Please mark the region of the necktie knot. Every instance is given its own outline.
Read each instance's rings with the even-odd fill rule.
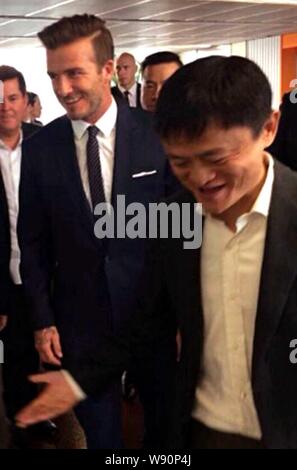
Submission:
[[[92,125],[87,128],[89,136],[89,138],[91,138],[96,137],[99,131],[99,130],[96,126]]]

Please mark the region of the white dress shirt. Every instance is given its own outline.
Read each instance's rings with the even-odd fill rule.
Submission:
[[[134,83],[130,89],[128,90],[125,89],[119,85],[118,86],[118,87],[122,93],[123,95],[127,90],[129,94],[128,95],[129,106],[132,107],[137,107],[137,82],[134,82]]]
[[[19,197],[20,167],[21,169],[21,158],[22,130],[20,133],[20,139],[15,149],[11,150],[0,138],[0,166],[7,199],[9,216],[10,228],[11,249],[10,262],[10,272],[12,280],[16,284],[22,284],[19,268],[20,260],[20,250],[17,238],[17,224],[19,205],[18,201]]]
[[[115,142],[116,130],[117,108],[116,101],[112,98],[112,103],[103,116],[94,124],[99,130],[97,137],[99,148],[100,159],[104,190],[107,203],[111,201],[113,177]],[[87,129],[91,124],[82,120],[74,120],[71,121],[74,133],[76,150],[80,174],[84,190],[91,207],[91,200],[87,164],[87,156],[86,152],[88,137],[88,133]]]
[[[201,257],[201,282],[204,325],[204,342],[202,362],[202,376],[196,390],[195,401],[192,416],[209,427],[219,431],[234,433],[257,439],[261,439],[261,430],[254,402],[251,384],[251,370],[255,324],[268,216],[274,177],[273,159],[267,153],[268,169],[265,181],[254,205],[249,213],[241,215],[237,220],[235,234],[222,221],[207,215],[205,219]]]

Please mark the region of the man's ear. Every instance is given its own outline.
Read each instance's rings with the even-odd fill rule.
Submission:
[[[111,80],[114,74],[114,61],[111,59],[107,61],[102,68],[102,70],[107,79]]]
[[[280,117],[280,111],[273,110],[264,125],[262,134],[264,141],[264,148],[268,147],[271,145],[275,138],[278,128],[279,121]]]

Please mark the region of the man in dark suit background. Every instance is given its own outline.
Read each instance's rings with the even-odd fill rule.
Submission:
[[[284,94],[281,106],[280,105],[281,116],[277,134],[275,139],[271,146],[267,150],[276,158],[291,169],[295,171],[297,170],[297,114],[296,89],[291,92]]]
[[[87,394],[98,393],[131,356],[141,361],[152,337],[173,335],[176,325],[181,331],[182,351],[173,382],[176,387],[168,387],[165,391],[171,404],[171,418],[168,423],[170,447],[195,448],[296,448],[297,434],[296,396],[297,390],[296,362],[292,356],[292,340],[297,338],[296,305],[297,271],[296,255],[297,176],[264,151],[272,142],[277,130],[278,113],[271,111],[271,90],[268,80],[258,66],[247,59],[238,57],[209,57],[189,64],[176,73],[164,86],[159,99],[157,114],[157,127],[175,174],[187,189],[172,199],[180,204],[187,203],[203,202],[204,212],[202,248],[195,251],[183,249],[183,239],[159,239],[153,249],[151,267],[147,275],[148,297],[142,297],[142,315],[132,338],[109,342],[93,356],[94,362],[85,368],[69,364],[69,371]],[[45,417],[60,413],[77,402],[78,396],[59,372],[34,377],[35,382],[45,382],[49,385],[43,395],[18,417],[23,425]]]
[[[142,82],[141,91],[141,104],[143,109],[149,112],[154,113],[156,109],[157,101],[161,90],[164,84],[176,70],[177,70],[184,65],[177,54],[170,51],[159,51],[148,56],[144,59],[141,65]]]
[[[151,127],[137,121],[126,104],[113,100],[110,90],[110,82],[113,72],[113,42],[109,31],[100,19],[92,15],[77,15],[61,20],[46,28],[38,35],[46,48],[48,73],[57,97],[68,113],[46,126],[23,146],[22,179],[20,193],[19,235],[22,253],[21,269],[28,298],[30,303],[35,334],[35,342],[42,362],[58,367],[69,360],[77,363],[110,332],[115,333],[127,321],[135,307],[138,280],[144,264],[145,239],[130,239],[124,234],[123,238],[104,240],[97,239],[94,234],[94,208],[100,202],[111,203],[117,216],[117,197],[124,194],[127,204],[138,202],[147,205],[165,195],[170,189],[171,182],[167,164],[158,139],[154,136]],[[85,401],[75,411],[85,431],[89,448],[116,448],[121,446],[120,411],[120,381],[115,381],[99,396]],[[94,130],[98,136],[91,135]]]
[[[10,253],[10,238],[8,229],[9,225],[8,215],[6,207],[3,203],[5,201],[6,197],[4,186],[2,182],[1,172],[0,174],[0,203],[0,271],[0,332],[4,329],[7,323],[7,316],[9,301],[9,288],[11,280],[10,279],[9,269]],[[4,392],[2,373],[2,365],[0,365],[0,449],[5,449],[8,445],[8,427],[6,419],[6,413],[3,400],[3,390]],[[2,364],[3,357],[0,357],[0,364]],[[1,353],[4,353],[4,344],[3,346],[3,351],[1,348]]]
[[[141,90],[141,85],[137,82],[135,77],[137,72],[137,65],[134,56],[128,52],[124,52],[117,58],[116,65],[116,74],[118,82],[117,86],[112,86],[111,91],[112,95],[117,99],[125,99],[128,105],[133,108],[141,108],[140,96]]]

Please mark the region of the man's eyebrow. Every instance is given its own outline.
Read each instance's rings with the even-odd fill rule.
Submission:
[[[223,149],[219,147],[213,149],[207,150],[203,152],[196,153],[195,152],[194,157],[200,158],[199,157],[205,158],[213,156],[218,154],[222,152],[223,150]],[[181,160],[188,158],[181,155],[172,154],[168,153],[168,157],[180,160]]]
[[[84,70],[83,67],[78,66],[75,66],[71,67],[62,71],[61,70],[61,74],[66,74],[70,72],[77,71],[82,71]],[[49,70],[48,69],[47,74],[51,77],[58,75],[59,74],[53,71]]]
[[[223,150],[223,148],[219,147],[211,149],[201,152],[194,155],[197,157],[210,157],[218,154],[222,152]]]

